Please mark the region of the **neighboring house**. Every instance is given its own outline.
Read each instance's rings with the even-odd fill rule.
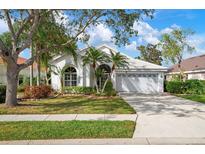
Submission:
[[[0,84],[6,84],[6,63],[4,62],[2,58],[0,58]],[[23,76],[29,77],[30,75],[30,67],[28,67],[20,71],[19,75],[20,77]],[[19,56],[17,63],[20,64],[24,63],[27,59],[20,57]],[[36,64],[34,64],[34,76],[38,75],[37,74]]]
[[[193,57],[186,59],[181,62],[181,69],[183,73],[187,80],[188,79],[194,79],[205,80],[205,55],[201,55],[199,56]],[[177,64],[170,67],[170,68],[166,76],[166,78],[167,80],[171,80],[173,76],[179,74],[179,70]]]
[[[167,68],[154,64],[140,60],[129,57],[125,55],[129,64],[128,69],[117,68],[112,77],[113,87],[119,92],[125,92],[146,93],[160,93],[164,91],[164,74],[167,70]],[[59,56],[55,58],[51,61],[51,64],[56,66],[64,71],[63,82],[64,86],[77,86],[94,87],[93,78],[93,71],[92,67],[88,65],[84,66],[83,67],[82,56],[87,52],[88,48],[86,48],[78,51],[78,55],[77,62],[75,62],[71,55],[65,55]],[[60,91],[61,84],[59,75],[52,73],[51,76],[51,83],[53,88]],[[110,55],[110,50],[118,52],[106,45],[101,46],[96,48],[104,52],[108,55]],[[101,64],[97,65],[107,71],[105,73],[110,73],[112,63],[108,63],[106,64]],[[106,80],[105,78],[103,79],[98,79],[98,83],[99,85]]]

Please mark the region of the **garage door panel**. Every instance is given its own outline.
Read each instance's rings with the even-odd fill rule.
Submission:
[[[118,74],[117,77],[116,81],[117,83],[117,91],[122,92],[129,92],[146,93],[156,93],[158,90],[158,79],[157,74]]]

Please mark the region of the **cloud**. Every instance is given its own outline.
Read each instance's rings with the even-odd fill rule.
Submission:
[[[188,41],[191,46],[195,47],[195,49],[193,53],[189,53],[185,52],[183,56],[183,58],[187,58],[200,55],[205,54],[205,34],[196,34],[188,38]]]
[[[125,49],[126,53],[130,53],[132,56],[131,51],[134,55],[134,53],[140,54],[140,51],[136,48],[141,45],[145,45],[149,43],[151,44],[155,44],[159,43],[161,36],[166,33],[172,33],[170,32],[174,29],[182,28],[178,25],[174,24],[168,27],[166,27],[162,29],[158,29],[153,27],[149,24],[146,22],[140,21],[139,23],[135,22],[133,28],[138,31],[138,37],[133,40],[132,38],[132,42],[128,45],[126,45],[124,49]]]
[[[138,31],[138,35],[140,39],[138,40],[143,41],[147,42],[146,43],[156,44],[160,41],[158,40],[159,32],[157,29],[155,29],[149,25],[149,24],[145,22],[139,21],[140,22],[135,22],[133,28],[133,29]]]
[[[125,46],[125,49],[127,50],[134,51],[138,49],[136,49],[137,45],[137,42],[136,41],[132,41],[129,45]]]
[[[109,43],[112,41],[113,33],[109,28],[102,24],[100,24],[96,26],[91,28],[88,30],[88,34],[90,35],[89,43],[92,44],[94,44],[98,42],[104,43],[108,42]]]
[[[154,28],[147,23],[148,22],[138,21],[140,22],[135,22],[133,28],[133,29],[138,31],[138,39],[139,43],[144,43],[142,42],[146,43],[155,44],[159,43],[159,40],[162,34],[169,33],[174,29],[180,28],[180,26],[179,26],[175,24],[174,24],[169,27],[167,27],[163,29],[159,30],[156,28]]]
[[[1,19],[0,22],[0,34],[4,33],[4,32],[8,31],[8,29],[7,25],[5,21]]]

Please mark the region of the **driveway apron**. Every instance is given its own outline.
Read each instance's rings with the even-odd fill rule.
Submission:
[[[145,137],[148,138],[152,137],[159,138],[165,137],[192,138],[205,138],[205,104],[200,103],[188,100],[174,96],[166,94],[156,95],[147,95],[133,94],[131,95],[121,94],[124,100],[128,102],[136,111],[138,115],[137,122],[133,138]]]

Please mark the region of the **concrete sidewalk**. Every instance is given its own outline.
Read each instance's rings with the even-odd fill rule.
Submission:
[[[129,139],[125,138],[121,139],[117,138],[119,139],[65,139],[45,140],[29,140],[9,141],[0,141],[0,145],[171,145],[205,145],[205,138],[141,138]]]
[[[80,120],[102,120],[119,121],[129,120],[132,121],[136,121],[137,117],[137,115],[135,114],[32,114],[28,115],[0,115],[0,121],[63,121]]]

